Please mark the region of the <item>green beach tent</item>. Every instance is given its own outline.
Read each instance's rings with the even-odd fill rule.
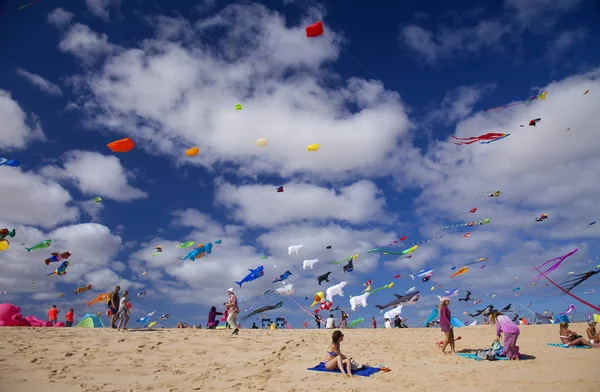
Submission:
[[[77,323],[76,327],[89,328],[104,328],[104,325],[101,319],[94,314],[85,314],[78,324]]]

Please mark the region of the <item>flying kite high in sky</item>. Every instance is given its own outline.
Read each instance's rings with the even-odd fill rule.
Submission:
[[[537,222],[541,222],[547,219],[548,217],[548,215],[544,213],[541,214],[541,215],[535,218],[536,223]]]
[[[453,228],[464,227],[468,227],[480,225],[484,225],[490,223],[490,219],[486,217],[486,219],[464,223],[452,225],[444,226],[436,229],[436,231]]]
[[[411,247],[417,245],[419,245],[433,241],[443,238],[443,236],[439,236],[439,237],[430,238],[428,239],[415,242],[405,245],[406,246]]]
[[[450,276],[450,278],[454,278],[455,277],[463,274],[467,272],[468,272],[469,268],[467,266],[460,268],[460,269]]]
[[[251,272],[245,276],[241,281],[235,281],[234,283],[238,284],[241,289],[243,283],[249,282],[257,279],[263,276],[264,276],[264,271],[263,266],[259,266],[255,269],[254,270],[250,269],[247,269]]]
[[[306,27],[306,35],[308,38],[312,38],[317,37],[323,34],[324,30],[322,21],[319,21],[315,23]]]
[[[562,287],[556,283],[551,279],[544,273],[538,269],[539,268],[534,267],[535,270],[539,272],[541,276],[542,276],[552,284],[566,294],[589,307],[590,307],[598,312],[600,312],[600,307],[594,305],[576,296]]]
[[[535,267],[535,270],[538,270],[548,263],[555,262],[551,266],[542,273],[534,278],[534,280],[538,280],[545,276],[547,274],[557,269],[564,260],[574,254],[579,250],[577,248],[572,251],[562,256],[557,257],[549,260],[545,262],[541,265],[537,267]]]
[[[266,138],[255,139],[255,145],[258,147],[266,147],[268,144],[268,139]]]
[[[531,104],[533,101],[538,100],[545,100],[546,98],[547,93],[546,91],[542,91],[539,95],[530,97],[528,100],[523,101],[498,107],[490,109],[488,109],[488,111],[492,111],[499,110],[519,105],[527,104]]]
[[[212,248],[213,246],[211,242],[209,242],[205,244],[200,244],[194,249],[190,251],[184,256],[180,259],[183,260],[190,259],[188,260],[194,261],[198,258],[202,258],[205,254],[211,254],[212,252]]]
[[[511,134],[499,133],[487,133],[482,135],[464,138],[458,138],[452,134],[452,138],[460,141],[459,143],[453,142],[451,143],[458,145],[468,145],[479,141],[481,145],[482,144],[487,144],[507,137]]]
[[[380,248],[374,248],[370,250],[367,251],[367,253],[382,252],[380,253],[395,255],[401,256],[403,255],[407,255],[413,253],[418,247],[418,245],[417,245],[412,246],[412,247],[399,252],[397,251],[393,251],[388,249]]]
[[[482,192],[477,194],[473,197],[470,198],[457,201],[446,206],[450,206],[470,202],[479,198],[490,197],[499,197],[502,193],[501,189],[497,191],[493,192]]]
[[[16,167],[20,166],[20,162],[18,160],[12,159],[9,160],[4,158],[0,158],[0,166],[5,166]]]
[[[538,124],[541,120],[541,118],[538,118],[530,120],[529,125],[530,126],[537,126],[537,122]]]
[[[186,156],[190,157],[197,156],[199,153],[199,149],[198,147],[194,147],[189,149],[186,151]]]
[[[272,310],[280,308],[283,306],[283,302],[279,302],[275,305],[272,305],[264,306],[254,310],[250,313],[249,314],[242,317],[241,321],[243,322],[247,320],[249,318],[255,315],[266,312]]]
[[[585,227],[575,232],[576,233],[578,233],[584,230],[586,230],[590,228],[592,228],[590,227],[596,224],[596,221],[593,221],[589,223],[588,226]]]
[[[55,271],[50,273],[46,275],[47,277],[50,276],[57,275],[61,276],[66,274],[66,270],[70,263],[68,262],[70,261],[64,261]]]
[[[47,248],[51,245],[52,241],[53,240],[46,240],[42,242],[41,242],[30,248],[24,248],[29,252],[33,250],[37,250]]]
[[[113,152],[118,153],[125,153],[131,151],[135,146],[135,144],[132,139],[128,138],[124,138],[110,143],[106,146]]]
[[[14,238],[16,231],[14,228],[10,230],[6,228],[2,228],[1,230],[0,228],[0,239],[4,239],[8,236],[12,238]]]
[[[564,289],[564,294],[569,293],[573,289],[588,279],[600,273],[600,264],[596,268],[596,269],[585,272],[580,274],[576,274],[568,277],[563,283],[563,285],[568,285]]]

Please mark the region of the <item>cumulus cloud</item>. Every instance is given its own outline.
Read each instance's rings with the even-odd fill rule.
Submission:
[[[115,45],[108,43],[108,35],[96,33],[87,26],[78,23],[71,26],[61,41],[58,46],[60,50],[71,54],[80,60],[85,64],[90,65],[99,61],[105,56],[113,52],[118,49]]]
[[[74,17],[73,13],[67,11],[62,8],[57,8],[48,14],[47,21],[51,24],[59,28],[63,28],[69,25]]]
[[[549,45],[546,53],[546,57],[555,60],[563,56],[571,50],[571,48],[578,44],[583,42],[589,35],[588,31],[583,27],[575,29],[562,31]]]
[[[121,4],[121,0],[86,0],[85,3],[90,13],[106,22],[110,22],[110,8],[118,9]]]
[[[42,91],[47,93],[51,95],[58,96],[62,95],[63,93],[59,86],[45,79],[41,75],[34,74],[20,68],[17,70],[17,74]]]
[[[0,139],[0,147],[9,150],[18,149],[22,149],[26,147],[28,142],[36,140],[44,140],[45,137],[38,119],[33,113],[28,117],[21,107],[18,102],[14,100],[9,92],[0,89],[0,117],[2,120],[0,123],[0,134],[3,136]]]
[[[250,226],[272,227],[286,223],[302,221],[325,221],[329,220],[344,221],[355,224],[381,220],[385,206],[385,199],[380,191],[374,183],[363,180],[337,190],[306,184],[284,184],[284,193],[277,193],[274,186],[266,185],[244,185],[238,186],[228,183],[219,183],[215,198],[217,203],[225,205],[232,211],[234,218]]]
[[[63,169],[56,166],[45,166],[41,171],[45,175],[52,178],[72,181],[83,194],[87,196],[97,196],[118,201],[130,201],[147,197],[146,193],[128,184],[128,176],[118,158],[111,156],[106,156],[96,152],[75,150],[63,154]],[[92,211],[91,207],[86,211]]]
[[[494,86],[493,84],[483,85],[460,86],[447,92],[440,105],[440,108],[435,110],[428,115],[429,118],[449,124],[452,124],[467,117],[472,114],[474,105],[486,94],[490,92]]]
[[[332,76],[325,66],[339,55],[339,39],[334,31],[330,39],[307,40],[303,31],[306,21],[287,28],[283,16],[254,3],[250,6],[230,5],[215,16],[191,24],[174,21],[167,31],[159,29],[159,39],[145,40],[143,48],[126,49],[106,59],[102,71],[82,75],[81,101],[86,103],[91,124],[133,137],[138,145],[148,153],[168,155],[182,164],[211,166],[227,162],[233,164],[237,173],[254,176],[261,173],[277,173],[283,175],[298,173],[315,177],[338,177],[350,173],[382,175],[390,170],[386,159],[397,152],[394,143],[406,133],[409,122],[399,95],[386,89],[378,82],[351,78],[332,90],[328,81]],[[199,37],[225,27],[224,33],[207,47]],[[191,161],[181,153],[191,145],[201,145],[201,153]],[[269,138],[269,147],[260,149],[254,146],[254,139]],[[316,153],[306,151],[307,146],[318,142],[322,149]],[[232,110],[237,102],[242,102],[243,111]]]

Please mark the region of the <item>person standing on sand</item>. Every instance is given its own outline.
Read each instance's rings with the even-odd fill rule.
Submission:
[[[372,328],[376,329],[377,328],[377,324],[375,318],[376,317],[372,317]]]
[[[117,284],[114,291],[111,295],[109,305],[110,310],[112,314],[111,323],[111,328],[116,329],[118,328],[115,324],[118,319],[118,314],[120,302],[120,295],[119,293],[121,288]]]
[[[227,323],[235,328],[231,335],[238,335],[239,329],[237,326],[237,319],[239,312],[238,303],[233,288],[228,288],[229,299],[228,303],[224,303],[228,311]]]
[[[67,312],[65,316],[66,320],[66,327],[72,327],[74,319],[74,309],[72,308],[70,308],[68,312]]]
[[[347,319],[348,316],[342,311],[341,319],[340,322],[339,329],[346,329],[348,328]]]
[[[58,314],[60,311],[57,307],[56,305],[52,305],[52,306],[48,311],[48,317],[50,322],[54,325],[57,323],[57,318]]]
[[[321,323],[322,317],[318,314],[316,315],[315,316],[315,321],[317,325],[317,328],[320,329],[321,327]]]
[[[119,304],[119,310],[116,318],[120,319],[117,330],[120,331],[122,325],[124,331],[126,331],[128,322],[130,319],[129,315],[130,311],[127,305],[129,301],[128,296],[128,290],[125,290]]]
[[[445,349],[449,343],[451,348],[451,353],[456,353],[455,348],[453,329],[450,319],[451,319],[451,313],[448,307],[450,301],[450,297],[442,297],[439,309],[439,314],[440,316],[439,323],[442,331],[445,335],[445,339],[443,344],[441,348],[442,353],[446,353]]]

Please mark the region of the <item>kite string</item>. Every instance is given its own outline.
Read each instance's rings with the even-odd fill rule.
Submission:
[[[312,318],[316,317],[312,313],[307,310],[294,299],[293,296],[290,295],[289,298]],[[322,320],[319,321],[324,324],[326,323]]]
[[[532,265],[535,270],[536,270],[546,279],[552,284],[558,288],[566,294],[570,296],[576,300],[586,305],[599,312],[600,312],[600,307],[597,307],[567,291],[557,284],[552,280],[544,273],[542,272],[536,267]]]

